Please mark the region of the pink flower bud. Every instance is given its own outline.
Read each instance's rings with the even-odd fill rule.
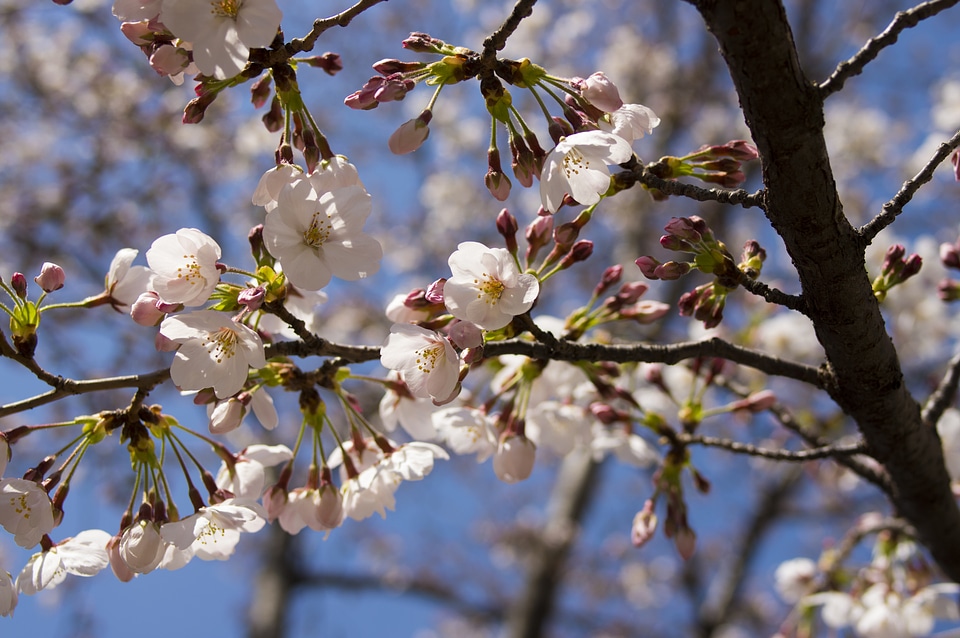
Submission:
[[[22,299],[25,299],[27,294],[27,281],[24,275],[19,272],[15,272],[11,278],[11,285],[16,295]]]
[[[444,285],[446,281],[446,278],[441,278],[431,284],[428,288],[425,294],[425,297],[428,302],[435,304],[444,304]]]
[[[605,293],[611,287],[620,281],[622,277],[623,269],[622,265],[618,264],[607,268],[602,275],[600,280],[592,293],[594,297],[598,297]]]
[[[157,326],[164,318],[166,313],[158,309],[157,305],[160,300],[156,292],[148,291],[140,294],[136,301],[131,305],[130,314],[131,318],[138,324],[144,326]]]
[[[592,255],[594,247],[593,241],[588,240],[579,240],[573,245],[568,253],[560,260],[560,268],[567,268],[576,263],[584,261]]]
[[[527,479],[531,474],[535,461],[536,446],[532,441],[521,435],[511,434],[501,440],[493,459],[493,468],[496,475],[500,480],[509,483],[515,483]]]
[[[62,289],[65,279],[65,271],[59,266],[50,262],[46,262],[42,265],[40,274],[33,280],[47,293]]]
[[[372,65],[373,69],[382,75],[387,76],[400,73],[408,73],[421,70],[426,67],[426,63],[411,61],[403,61],[396,59],[382,59]]]
[[[580,87],[581,96],[587,100],[594,106],[607,113],[615,111],[624,105],[616,85],[602,72],[595,72],[580,83]]]
[[[334,75],[343,69],[343,63],[339,54],[331,52],[326,52],[321,55],[298,59],[301,63],[305,63],[312,67],[319,68],[331,76]]]
[[[960,251],[958,248],[957,244],[942,243],[940,247],[939,252],[940,260],[946,268],[960,269]]]
[[[654,504],[652,500],[648,498],[645,502],[642,510],[635,515],[631,531],[631,540],[634,546],[638,548],[646,544],[649,540],[653,538],[658,522],[657,516],[654,512]]]
[[[662,263],[651,256],[641,256],[635,260],[636,265],[640,268],[642,274],[649,279],[654,280],[660,279],[655,272],[657,268]]]
[[[425,141],[429,134],[429,129],[428,125],[433,116],[430,110],[425,110],[416,118],[408,121],[401,125],[391,136],[388,141],[388,148],[395,154],[406,154],[417,150]]]
[[[403,48],[416,52],[440,54],[444,53],[447,45],[442,41],[432,37],[425,33],[419,32],[414,32],[406,39],[402,41]]]
[[[686,526],[679,529],[674,536],[674,543],[679,553],[684,560],[689,560],[694,554],[696,546],[696,536],[692,529]]]
[[[501,172],[495,172],[489,169],[484,178],[484,183],[487,189],[496,200],[500,201],[504,201],[509,197],[511,189],[511,183],[507,176]]]

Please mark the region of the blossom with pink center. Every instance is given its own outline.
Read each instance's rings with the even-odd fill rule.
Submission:
[[[277,207],[268,214],[264,223],[263,236],[266,247],[279,261],[288,280],[295,285],[304,289],[314,291],[325,287],[334,276],[351,281],[371,276],[379,270],[382,249],[378,241],[361,230],[371,210],[370,196],[361,186],[340,187],[320,194],[313,186],[310,180],[301,180],[283,188],[278,196]]]
[[[391,328],[391,332],[381,350],[381,362],[384,367],[398,372],[414,396],[423,398],[432,397],[435,401],[444,402],[450,400],[458,391],[460,365],[459,356],[448,339],[436,332],[411,324],[394,324]]]
[[[164,25],[177,37],[192,43],[194,62],[203,74],[222,79],[233,77],[242,71],[247,62],[251,48],[268,47],[276,35],[283,15],[275,0],[163,0],[160,18]]]
[[[514,316],[522,314],[531,308],[539,293],[539,282],[534,275],[521,273],[513,257],[505,248],[490,248],[478,242],[462,242],[448,260],[453,276],[444,283],[444,301],[447,308],[456,318],[474,323],[486,330],[495,330],[506,326]]]
[[[564,137],[546,157],[541,175],[540,195],[543,207],[550,212],[557,212],[567,193],[579,203],[585,205],[594,205],[610,187],[610,173],[606,165],[625,163],[632,155],[632,150],[629,142],[616,134],[594,130],[577,133]]]
[[[221,399],[232,396],[241,390],[247,378],[249,367],[260,368],[266,365],[262,341],[255,331],[233,320],[228,314],[210,310],[204,310],[169,317],[160,324],[160,334],[180,345],[170,370],[172,380],[182,390],[199,390],[212,387],[217,397]]]
[[[151,285],[163,301],[186,306],[200,306],[207,301],[219,282],[220,274],[216,264],[221,255],[221,248],[212,238],[196,229],[186,228],[178,230],[175,234],[165,235],[155,240],[145,256],[153,274]]]

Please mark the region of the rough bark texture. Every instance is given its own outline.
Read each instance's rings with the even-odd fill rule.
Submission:
[[[893,502],[899,514],[909,520],[948,577],[960,581],[960,514],[950,490],[937,431],[922,424],[920,407],[905,387],[897,354],[887,332],[864,265],[864,240],[843,215],[823,136],[823,100],[819,87],[803,75],[783,5],[771,0],[692,0],[717,41],[735,85],[747,123],[762,157],[768,219],[782,238],[799,275],[804,300],[827,358],[828,390],[835,401],[857,422],[872,455],[887,468],[894,486]]]

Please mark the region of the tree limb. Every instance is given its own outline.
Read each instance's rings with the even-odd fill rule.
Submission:
[[[938,435],[921,420],[920,408],[906,387],[897,353],[888,334],[865,267],[862,238],[843,214],[823,134],[824,119],[822,90],[804,77],[782,3],[766,0],[693,0],[710,31],[717,40],[733,80],[746,121],[762,160],[768,219],[781,238],[797,270],[810,317],[827,358],[827,390],[835,402],[857,423],[871,454],[889,473],[893,502],[898,514],[909,521],[947,576],[960,582],[960,513],[952,493]]]
[[[798,451],[780,450],[759,447],[752,444],[735,441],[729,439],[684,433],[677,433],[675,437],[677,441],[687,444],[695,444],[719,448],[732,452],[774,460],[802,462],[820,459],[851,456],[866,453],[866,448],[862,443],[842,445],[834,444]]]
[[[893,20],[884,31],[869,40],[853,57],[840,63],[832,74],[823,82],[819,86],[821,97],[825,98],[832,94],[841,90],[846,80],[861,73],[867,64],[876,58],[880,51],[896,42],[900,33],[909,28],[916,26],[920,21],[931,17],[944,10],[956,5],[959,0],[932,0],[923,3],[906,11],[898,12]]]

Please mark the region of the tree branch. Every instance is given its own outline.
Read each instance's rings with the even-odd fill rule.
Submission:
[[[955,400],[960,379],[960,354],[956,354],[950,361],[946,373],[935,391],[928,397],[921,414],[923,422],[929,427],[935,427],[943,413]]]
[[[912,524],[938,564],[950,578],[960,582],[960,511],[952,493],[939,438],[921,419],[920,407],[905,385],[897,352],[889,336],[865,267],[862,236],[844,217],[823,134],[823,98],[821,89],[809,81],[801,68],[783,4],[769,0],[700,0],[694,2],[715,39],[728,66],[747,123],[762,160],[768,219],[782,240],[796,268],[809,315],[828,361],[824,375],[830,396],[857,424],[871,454],[889,473],[892,501],[898,513]]]
[[[69,396],[125,388],[136,388],[142,390],[148,390],[165,381],[169,378],[169,369],[161,369],[149,373],[100,379],[77,381],[60,377],[55,377],[59,380],[54,389],[48,392],[16,402],[0,406],[0,417],[29,410],[61,399]]]
[[[851,58],[840,63],[832,74],[823,82],[819,86],[821,98],[825,98],[832,94],[841,90],[846,80],[861,73],[867,64],[876,58],[880,51],[896,42],[900,33],[909,28],[916,26],[920,21],[931,17],[944,10],[952,7],[957,4],[958,0],[933,0],[923,3],[906,11],[898,12],[893,20],[883,32],[872,38]]]
[[[613,174],[614,182],[619,189],[631,188],[637,182],[649,188],[656,189],[670,195],[686,197],[700,202],[713,201],[725,204],[739,205],[745,208],[754,207],[765,208],[765,194],[763,189],[752,194],[743,189],[729,190],[714,188],[709,189],[673,180],[669,180],[658,177],[651,172],[648,168],[638,162],[634,165],[628,164],[624,165],[626,170]]]
[[[504,48],[508,39],[516,30],[523,19],[531,15],[537,0],[518,0],[510,14],[503,24],[492,34],[485,39],[482,46],[481,63],[488,68],[492,68],[496,60],[496,54]]]
[[[718,338],[713,338],[702,341],[686,342],[668,345],[637,344],[611,345],[592,343],[583,344],[559,339],[553,345],[516,339],[484,344],[484,357],[492,357],[507,354],[521,354],[531,358],[546,360],[581,361],[641,362],[674,364],[686,359],[701,357],[723,358],[773,375],[794,379],[818,387],[824,387],[826,382],[821,376],[821,370],[811,366],[785,360],[729,343]]]
[[[931,180],[935,170],[960,144],[960,130],[949,139],[939,146],[937,151],[920,172],[911,179],[906,181],[894,197],[882,206],[882,212],[858,230],[865,247],[871,243],[878,233],[891,224],[902,211],[905,206],[922,186]]]
[[[800,462],[804,462],[819,459],[850,456],[867,453],[866,447],[861,443],[844,445],[834,444],[799,451],[779,450],[758,447],[752,444],[739,442],[728,439],[684,433],[677,433],[675,437],[677,441],[688,444],[696,444],[724,449],[732,452],[774,460]]]
[[[780,305],[805,315],[808,313],[805,302],[802,296],[790,295],[768,285],[758,280],[751,279],[744,275],[740,277],[739,283],[742,287],[749,292],[764,299],[770,303]]]

